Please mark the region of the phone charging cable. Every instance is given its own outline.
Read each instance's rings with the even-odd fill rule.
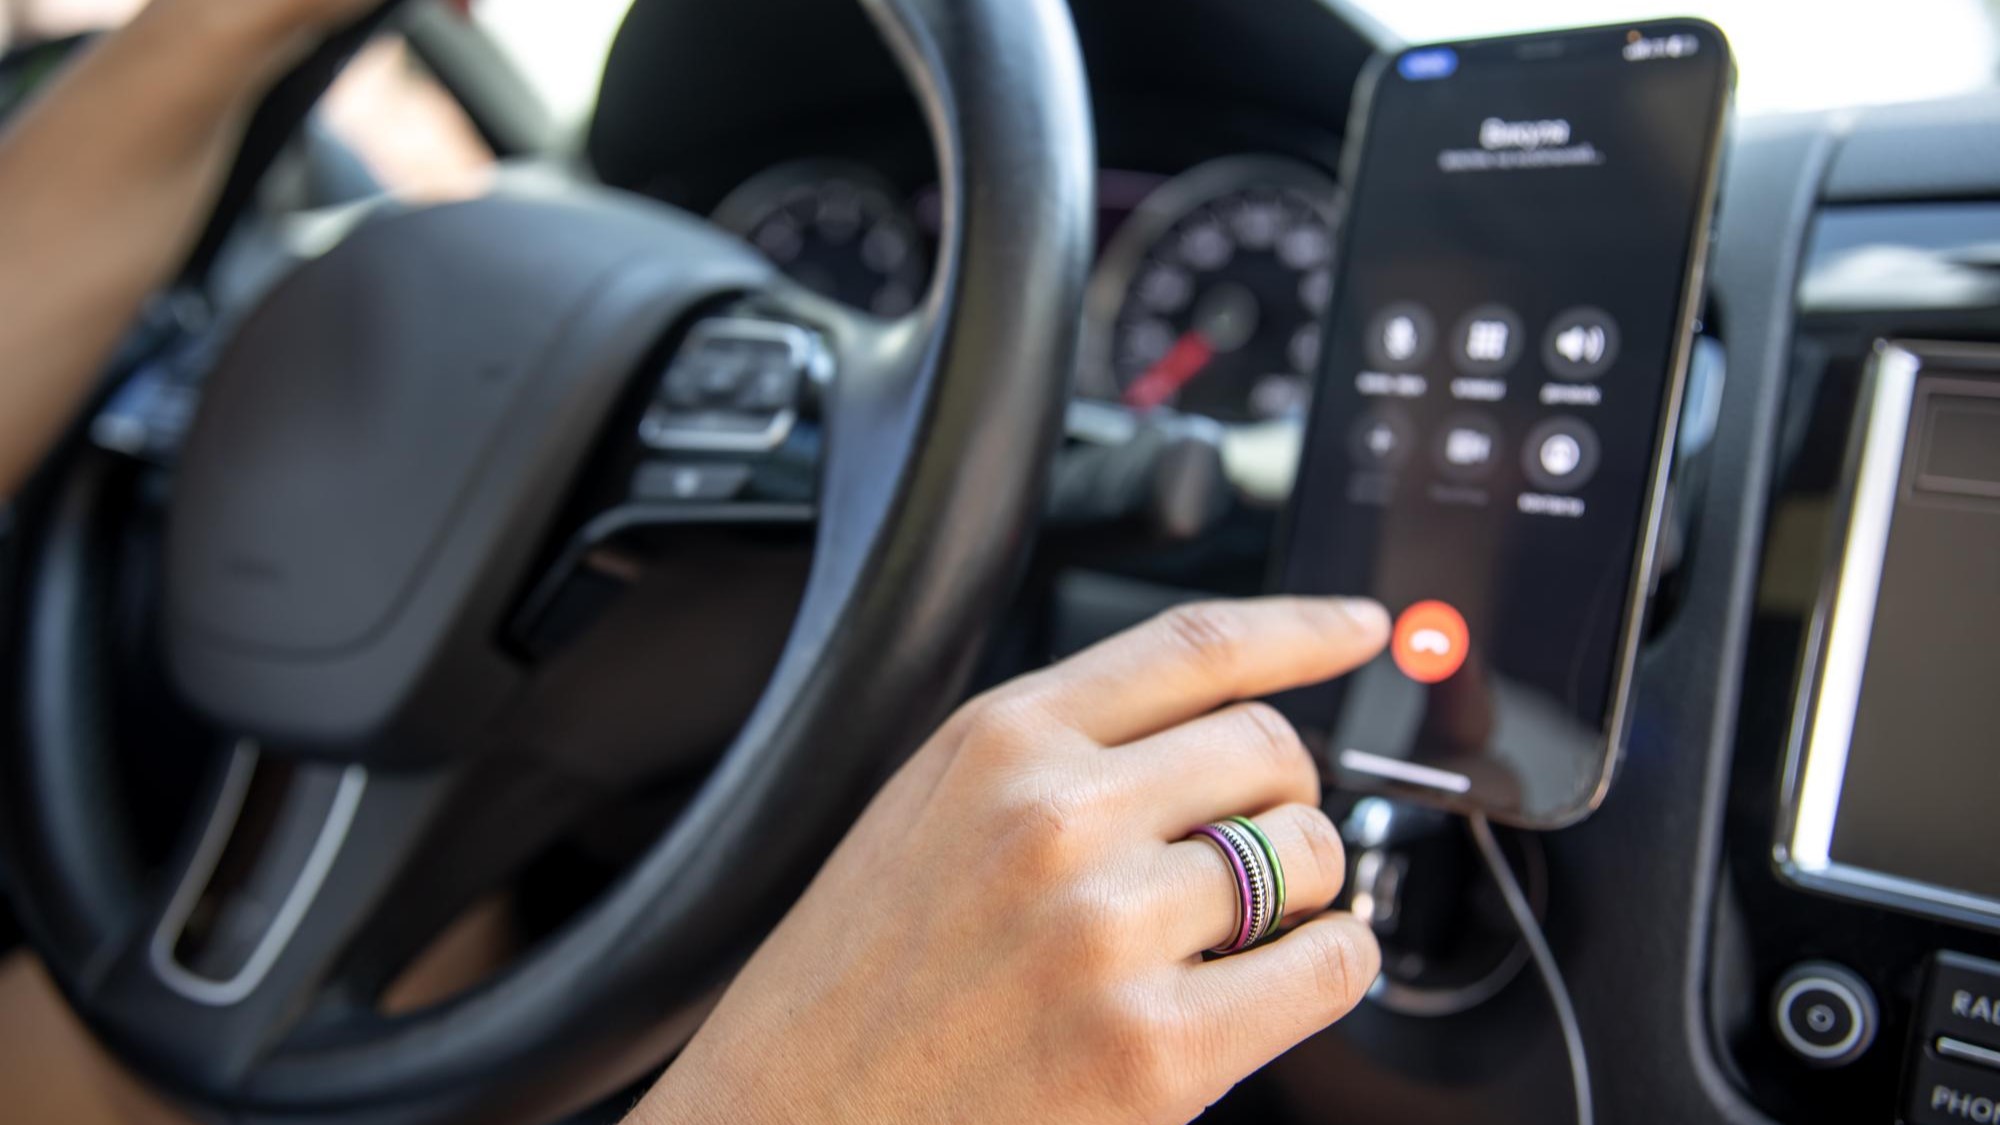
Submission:
[[[1484,813],[1468,814],[1471,832],[1527,948],[1549,996],[1561,1030],[1573,1084],[1577,1125],[1594,1125],[1594,1112],[1588,1064],[1583,1039],[1569,991],[1540,925]]]

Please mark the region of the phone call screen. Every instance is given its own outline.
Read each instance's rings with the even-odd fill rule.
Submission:
[[[1695,22],[1413,49],[1389,61],[1372,90],[1317,393],[1290,520],[1283,585],[1291,591],[1370,595],[1397,618],[1389,653],[1350,678],[1280,700],[1348,784],[1405,791],[1526,825],[1564,822],[1589,810],[1606,780],[1620,668],[1634,622],[1634,570],[1641,559],[1686,324],[1685,308],[1730,69],[1725,44],[1712,28]]]

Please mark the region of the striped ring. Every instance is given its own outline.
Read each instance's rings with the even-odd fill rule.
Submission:
[[[1267,933],[1275,931],[1285,916],[1287,901],[1286,885],[1283,867],[1275,845],[1258,825],[1251,819],[1240,816],[1232,816],[1230,822],[1238,825],[1252,837],[1267,859],[1275,887],[1275,903]]]
[[[1250,945],[1252,914],[1253,884],[1242,856],[1226,836],[1213,825],[1204,825],[1194,830],[1190,837],[1201,836],[1220,850],[1229,864],[1237,882],[1239,896],[1238,919],[1235,937],[1214,948],[1211,953],[1231,953]]]
[[[1235,824],[1227,821],[1220,821],[1212,825],[1231,841],[1233,847],[1244,861],[1246,869],[1251,877],[1252,891],[1251,909],[1252,921],[1248,944],[1253,945],[1267,936],[1274,922],[1275,884],[1266,856],[1251,837]]]
[[[1274,932],[1282,915],[1283,882],[1274,851],[1253,824],[1248,830],[1231,819],[1204,825],[1196,829],[1188,838],[1201,837],[1221,851],[1236,879],[1238,898],[1238,913],[1233,937],[1212,949],[1214,954],[1231,954],[1247,948]]]

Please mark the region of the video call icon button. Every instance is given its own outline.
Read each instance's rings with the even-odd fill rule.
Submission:
[[[1616,322],[1603,310],[1587,306],[1577,306],[1561,312],[1551,323],[1543,339],[1543,361],[1548,371],[1557,378],[1569,380],[1584,380],[1596,378],[1610,368],[1617,358],[1620,338]]]
[[[1442,601],[1428,600],[1413,604],[1400,615],[1394,629],[1391,645],[1392,656],[1398,668],[1411,679],[1424,684],[1437,684],[1456,674],[1464,664],[1469,651],[1469,631],[1463,616],[1452,606]]]
[[[1519,316],[1505,305],[1489,304],[1477,307],[1460,320],[1453,334],[1452,350],[1454,363],[1464,374],[1472,376],[1498,376],[1511,369],[1520,356],[1523,325]]]
[[[1497,424],[1489,416],[1473,413],[1454,415],[1438,435],[1434,450],[1434,457],[1439,470],[1447,476],[1460,481],[1474,481],[1487,476],[1498,461],[1501,438]]]
[[[1538,490],[1548,492],[1572,492],[1586,483],[1593,477],[1599,465],[1601,454],[1600,443],[1593,430],[1581,420],[1573,417],[1561,417],[1543,421],[1530,431],[1523,449],[1523,469],[1528,479]]]
[[[1435,341],[1435,324],[1429,312],[1416,302],[1402,301],[1388,305],[1375,315],[1368,331],[1366,344],[1369,360],[1373,366],[1387,370],[1406,370],[1423,362],[1428,356]]]

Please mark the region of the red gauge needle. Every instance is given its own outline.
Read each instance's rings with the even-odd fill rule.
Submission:
[[[1128,386],[1123,396],[1124,403],[1132,408],[1144,410],[1159,406],[1170,398],[1182,387],[1201,373],[1215,356],[1215,349],[1200,330],[1190,330],[1181,336],[1166,354]]]

